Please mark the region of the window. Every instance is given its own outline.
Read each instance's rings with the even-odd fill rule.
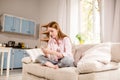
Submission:
[[[71,8],[70,21],[71,25],[70,23],[70,35],[73,42],[74,43],[79,43],[78,38],[77,40],[76,35],[79,35],[79,37],[82,37],[84,41],[84,43],[99,43],[100,41],[100,5],[99,7],[100,0],[71,0]]]

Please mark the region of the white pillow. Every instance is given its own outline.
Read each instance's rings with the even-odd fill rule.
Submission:
[[[95,46],[89,49],[85,52],[83,54],[82,58],[78,61],[77,66],[78,73],[79,71],[81,74],[81,70],[84,72],[83,70],[85,70],[90,71],[88,70],[92,71],[96,71],[94,66],[101,67],[103,67],[99,65],[104,64],[106,64],[110,62],[111,60],[111,44],[107,43],[102,43],[100,44]],[[83,65],[84,67],[82,67]],[[81,68],[85,68],[83,69]]]
[[[37,57],[41,55],[44,55],[43,50],[42,52],[41,48],[36,48],[38,49],[32,49],[26,50],[27,54],[30,56],[33,62],[36,62]]]
[[[91,48],[84,52],[82,57],[80,61],[89,60],[87,61],[92,60],[96,60],[103,63],[109,63],[111,60],[111,44],[107,43],[102,43],[100,44],[99,44]]]
[[[96,72],[109,70],[118,69],[119,68],[119,64],[115,62],[111,62],[107,64],[104,64],[100,62],[93,60],[95,61],[90,60],[90,61],[81,62],[79,65],[79,67],[77,67],[76,72],[79,73],[85,73]]]

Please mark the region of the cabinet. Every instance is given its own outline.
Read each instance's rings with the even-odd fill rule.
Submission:
[[[23,57],[27,56],[24,49],[12,49],[11,53],[10,64],[10,68],[22,68],[22,62],[21,61]],[[4,57],[4,62],[3,69],[6,69],[7,59],[7,54],[5,52]],[[0,60],[0,62],[1,62],[1,61]]]
[[[15,32],[20,33],[20,19],[19,18],[7,15],[4,15],[4,25],[3,30],[7,32]]]
[[[23,19],[22,20],[22,28],[21,33],[27,34],[34,35],[35,31],[35,23],[32,21],[27,20]]]
[[[12,16],[14,15],[3,14],[1,17],[1,24],[3,28],[2,32],[3,31],[4,32],[8,32],[17,33],[31,35],[35,35],[36,25],[35,21],[27,19],[20,17]]]
[[[41,47],[46,47],[47,45],[48,40],[49,42],[49,33],[47,29],[47,25],[43,25],[41,26],[40,27],[40,43]]]
[[[5,51],[4,58],[3,69],[6,69],[7,67],[7,55],[8,55]],[[13,63],[12,62],[13,60],[12,59],[13,55],[11,53],[10,58],[11,56],[10,61],[11,61],[10,64],[10,68],[13,68]],[[1,62],[1,61],[0,60],[0,62]]]
[[[24,57],[25,53],[23,49],[14,49],[13,52],[13,68],[22,68],[22,58]]]

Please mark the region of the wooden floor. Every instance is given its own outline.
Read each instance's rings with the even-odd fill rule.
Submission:
[[[0,74],[0,80],[22,80],[22,69],[12,69],[14,70],[10,70],[10,75],[7,79],[6,74],[6,70],[4,70],[4,72],[2,76]]]

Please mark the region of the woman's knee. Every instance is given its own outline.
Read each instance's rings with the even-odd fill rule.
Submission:
[[[74,60],[73,59],[68,57],[63,57],[65,58],[61,59],[60,63],[57,65],[60,67],[68,67],[75,66],[73,64]]]
[[[39,62],[43,65],[48,61],[46,57],[42,55],[41,55],[37,57],[37,62]]]

